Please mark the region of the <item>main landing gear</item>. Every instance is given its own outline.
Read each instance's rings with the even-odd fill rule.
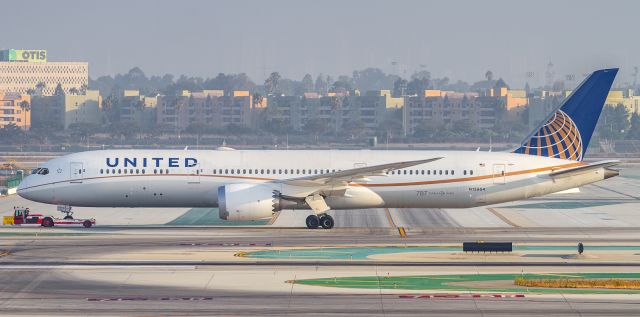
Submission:
[[[334,227],[334,220],[330,215],[326,214],[322,214],[320,215],[310,215],[306,218],[306,222],[307,228],[312,229],[318,228],[318,226],[320,226],[324,229],[330,229]]]

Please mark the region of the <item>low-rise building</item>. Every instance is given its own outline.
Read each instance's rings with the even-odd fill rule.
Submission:
[[[178,130],[183,130],[194,124],[205,125],[215,129],[222,128],[231,125],[250,127],[252,122],[251,118],[252,100],[251,94],[247,91],[233,91],[226,95],[221,90],[207,90],[199,92],[183,92],[183,94],[178,96],[168,96],[164,95],[158,96],[157,102],[156,119],[157,124],[161,124],[169,126],[173,126]]]
[[[34,127],[68,129],[70,125],[78,123],[89,123],[99,125],[103,123],[103,115],[101,106],[102,102],[99,91],[95,90],[87,90],[85,94],[75,95],[70,94],[49,96],[34,96],[32,99],[32,121]]]
[[[315,94],[306,94],[302,96],[272,96],[265,111],[267,120],[277,120],[283,122],[292,129],[298,131],[303,131],[308,123],[312,120],[318,120],[324,122],[329,130],[344,130],[356,125],[361,126],[366,129],[374,130],[384,119],[387,113],[387,96],[383,95],[376,91],[368,93],[363,96],[357,94],[346,96],[331,95],[323,96]]]
[[[144,130],[148,130],[154,127],[156,122],[156,116],[157,96],[141,96],[138,90],[125,90],[118,104],[119,105],[118,114],[120,122],[129,122],[134,123]]]
[[[476,126],[482,128],[491,128],[495,125],[505,109],[505,100],[504,96],[481,95],[478,93],[461,93],[445,91],[441,91],[427,90],[423,96],[414,96],[406,97],[404,109],[404,120],[405,132],[408,134],[413,134],[417,126],[424,125],[431,125],[436,126],[444,124],[448,124],[455,121],[467,121]]]
[[[0,129],[9,124],[13,124],[26,130],[30,128],[31,114],[31,99],[29,95],[9,92],[0,92]]]

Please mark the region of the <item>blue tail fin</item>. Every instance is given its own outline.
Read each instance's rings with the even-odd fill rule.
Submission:
[[[563,102],[560,107],[550,114],[545,123],[530,134],[514,152],[523,154],[552,157],[573,160],[582,161],[592,135],[608,94],[618,70],[618,68],[595,71],[580,84]]]

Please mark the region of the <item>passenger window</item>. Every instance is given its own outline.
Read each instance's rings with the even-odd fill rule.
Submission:
[[[284,173],[285,174],[289,173],[288,172],[285,168]]]
[[[139,169],[136,169],[135,172],[137,174],[139,174]]]
[[[100,169],[100,174],[103,174],[103,169]]]
[[[471,170],[469,171],[470,175],[473,175],[473,170]]]
[[[439,170],[439,175],[442,175],[442,170]]]
[[[467,175],[467,171],[465,170],[463,170],[463,175]]]
[[[157,174],[157,169],[154,169],[154,174]]]
[[[240,169],[236,169],[236,174],[240,174]]]
[[[228,169],[225,169],[225,174],[228,174]]]
[[[264,169],[261,169],[260,172],[260,174],[264,174]]]
[[[106,170],[106,174],[109,174],[109,170],[107,168]]]
[[[454,175],[454,170],[451,170],[451,175]]]
[[[243,169],[242,172],[242,174],[246,174],[246,169]]]
[[[160,174],[162,174],[162,170],[160,170]]]
[[[121,174],[121,169],[118,169],[118,174]]]
[[[234,170],[232,168],[231,170],[231,174],[234,174]]]
[[[411,175],[413,175],[413,170],[410,170],[409,173]]]
[[[127,174],[127,169],[124,169],[124,174]]]
[[[300,174],[300,170],[298,168],[296,171],[296,174]]]
[[[448,170],[445,170],[445,175],[448,175],[449,174]]]
[[[143,169],[141,170],[142,174],[145,174],[145,169]]]

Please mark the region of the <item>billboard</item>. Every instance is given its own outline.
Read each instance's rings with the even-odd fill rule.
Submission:
[[[7,61],[34,62],[46,62],[46,50],[21,50],[10,49],[0,52],[0,60]]]

